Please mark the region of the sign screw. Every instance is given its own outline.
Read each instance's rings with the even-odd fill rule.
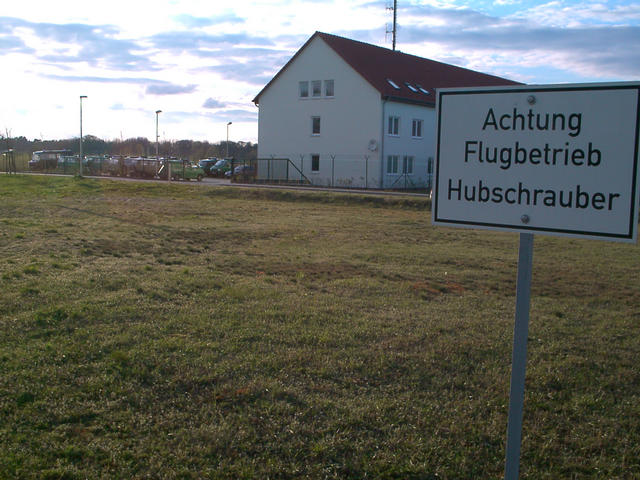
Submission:
[[[536,102],[536,97],[532,95],[529,95],[527,98],[527,102],[531,105],[535,104]]]
[[[521,219],[522,223],[527,224],[529,223],[530,219],[531,218],[527,215],[525,214],[521,216]]]

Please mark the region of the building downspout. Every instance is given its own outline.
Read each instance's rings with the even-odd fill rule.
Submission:
[[[385,128],[385,119],[386,109],[387,97],[382,97],[382,113],[381,130],[380,153],[380,181],[379,188],[382,189],[384,188],[384,156],[385,136],[384,132]]]

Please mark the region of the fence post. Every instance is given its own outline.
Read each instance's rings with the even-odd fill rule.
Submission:
[[[365,155],[365,189],[368,189],[368,164],[369,156],[367,155]]]
[[[330,156],[332,160],[332,177],[331,184],[332,188],[334,187],[334,183],[335,159],[335,154],[330,155]]]
[[[304,163],[303,164],[304,159],[304,155],[302,153],[300,156],[301,162],[300,174],[301,173],[300,179],[300,183],[304,183],[302,181],[303,177]]]

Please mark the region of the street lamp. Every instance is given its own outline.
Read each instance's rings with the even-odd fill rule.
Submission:
[[[88,97],[85,95],[80,95],[80,128],[79,151],[79,176],[82,177],[83,150],[83,146],[82,117],[82,100]]]
[[[159,142],[158,123],[158,117],[161,112],[162,114],[162,110],[157,110],[155,111],[156,115],[156,160],[159,160]]]
[[[226,156],[225,158],[229,159],[229,127],[232,123],[233,122],[228,122],[227,125],[227,132],[226,151]]]

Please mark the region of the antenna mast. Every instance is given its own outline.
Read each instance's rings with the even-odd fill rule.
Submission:
[[[396,49],[396,44],[397,22],[397,0],[393,0],[393,6],[389,6],[388,5],[387,10],[392,10],[393,12],[393,26],[391,31],[388,30],[388,26],[386,33],[391,33],[392,35],[392,50],[395,51]]]

